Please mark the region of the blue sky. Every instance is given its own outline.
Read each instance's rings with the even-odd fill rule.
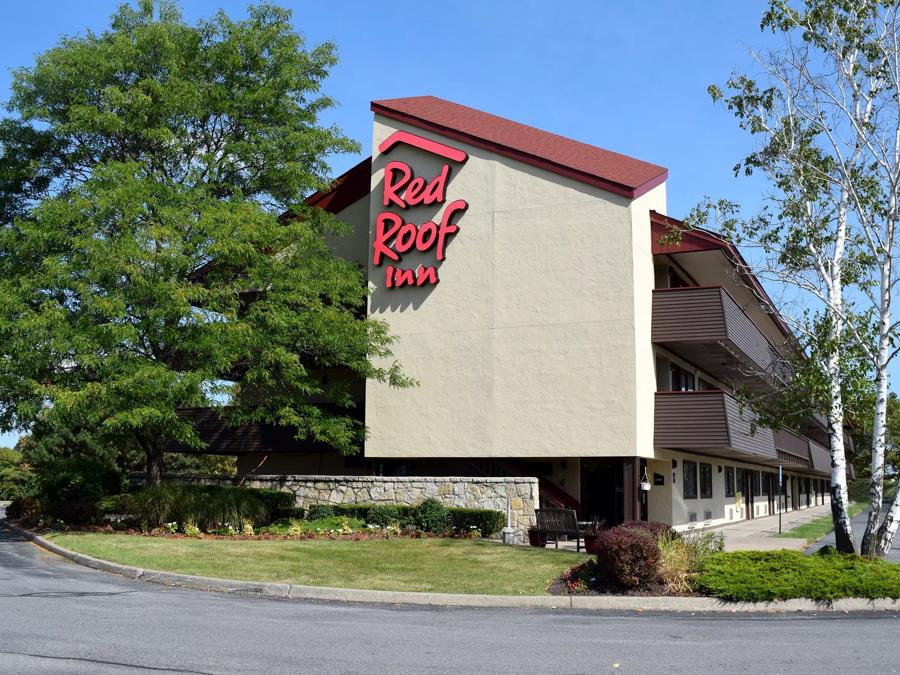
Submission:
[[[751,208],[758,203],[762,183],[732,176],[732,167],[752,146],[727,111],[712,103],[705,89],[711,82],[723,83],[732,70],[756,72],[749,51],[764,49],[774,39],[758,29],[765,1],[711,2],[700,0],[645,1],[641,3],[455,0],[451,2],[322,2],[280,1],[294,10],[295,25],[311,44],[329,40],[337,43],[340,59],[324,89],[341,104],[326,117],[360,142],[367,155],[371,144],[370,100],[424,94],[434,95],[668,167],[668,212],[681,217],[705,195],[735,199]],[[35,55],[55,44],[61,36],[102,30],[119,2],[106,0],[83,2],[5,3],[0,28],[0,101],[8,97],[11,68],[30,65]],[[208,16],[220,7],[233,17],[244,15],[247,2],[186,0],[180,4],[188,20]],[[335,157],[332,163],[336,175],[356,163],[360,157]],[[0,446],[14,442],[15,436],[0,436]]]

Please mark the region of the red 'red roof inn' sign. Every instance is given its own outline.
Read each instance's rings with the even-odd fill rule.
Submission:
[[[440,280],[435,265],[420,265],[414,269],[401,267],[403,255],[414,249],[422,253],[433,251],[437,262],[444,260],[447,240],[459,231],[459,226],[452,221],[469,207],[465,200],[458,199],[449,203],[444,210],[439,223],[430,220],[418,225],[407,221],[401,214],[388,210],[382,211],[376,218],[372,257],[373,264],[380,267],[386,258],[398,264],[388,264],[385,269],[385,288],[434,285]],[[438,174],[429,180],[416,175],[406,162],[395,160],[385,164],[382,205],[386,208],[393,207],[405,210],[410,207],[445,203],[447,182],[450,174],[450,163],[444,163]],[[462,165],[469,157],[464,151],[403,131],[397,131],[379,145],[380,152],[386,154],[399,144],[409,145]]]

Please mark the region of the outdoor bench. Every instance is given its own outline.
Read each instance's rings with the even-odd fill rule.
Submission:
[[[546,508],[548,509],[535,509],[536,521],[536,529],[541,533],[553,537],[557,549],[560,536],[574,537],[576,541],[576,549],[579,553],[583,533],[578,523],[576,511],[571,509]]]

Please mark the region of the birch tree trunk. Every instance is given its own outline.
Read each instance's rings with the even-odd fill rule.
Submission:
[[[844,331],[843,311],[844,307],[843,268],[847,233],[847,209],[846,192],[842,191],[838,211],[836,233],[833,252],[828,268],[820,267],[820,272],[827,287],[829,336],[826,369],[829,390],[828,429],[831,457],[831,504],[832,518],[835,528],[835,547],[842,552],[856,552],[850,516],[846,476],[846,460],[844,438],[844,409],[839,347]]]
[[[876,359],[875,387],[876,392],[871,453],[870,504],[866,527],[861,543],[860,551],[862,555],[871,556],[884,555],[878,552],[883,546],[880,540],[885,536],[878,528],[882,510],[885,452],[887,425],[888,375],[891,347],[891,299],[892,266],[891,251],[882,256],[880,283],[880,310],[878,344]]]

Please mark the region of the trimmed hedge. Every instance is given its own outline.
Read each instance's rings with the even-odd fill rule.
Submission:
[[[395,505],[386,504],[382,505],[374,505],[369,509],[365,521],[367,525],[371,525],[383,528],[400,521],[400,511]]]
[[[273,522],[283,519],[287,519],[304,520],[306,516],[306,510],[302,507],[293,506],[288,508],[280,508],[273,510],[270,516],[270,521]]]
[[[489,509],[448,508],[452,530],[468,532],[473,527],[478,529],[483,537],[489,537],[499,532],[506,525],[506,517],[503,512]]]
[[[242,489],[251,490],[262,500],[270,514],[280,510],[290,509],[295,507],[296,497],[293,492],[273,489],[261,488],[237,488]]]
[[[417,507],[406,505],[384,504],[342,504],[340,505],[312,505],[307,508],[307,519],[311,519],[317,508],[327,506],[333,514],[362,520],[366,523],[383,527],[395,521],[402,526],[420,526],[415,521],[414,514]],[[473,525],[478,528],[483,538],[493,536],[505,526],[505,514],[499,511],[488,509],[476,509],[453,507],[445,507],[450,520],[447,527],[455,531],[469,531]],[[391,515],[386,521],[383,514],[386,508]]]

